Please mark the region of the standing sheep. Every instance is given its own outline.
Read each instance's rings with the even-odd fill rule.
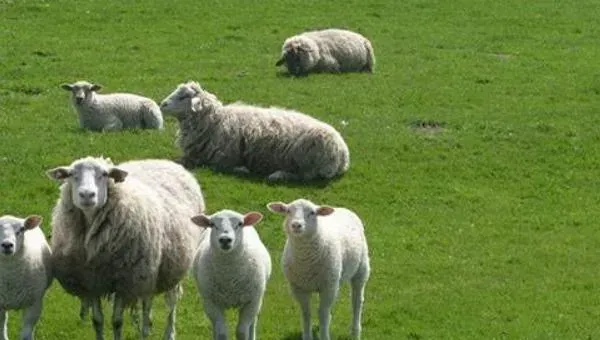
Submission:
[[[88,129],[94,131],[116,131],[124,129],[133,129],[137,128],[148,129],[163,129],[163,117],[159,107],[152,99],[138,95],[126,93],[99,94],[97,93],[103,86],[90,83],[86,81],[79,81],[72,84],[62,84],[60,87],[72,93],[72,102],[74,107],[78,113],[81,128]]]
[[[53,212],[52,246],[55,277],[66,291],[92,304],[92,317],[97,340],[103,340],[103,317],[100,299],[114,293],[112,324],[115,340],[122,339],[123,308],[134,305],[138,300],[142,300],[142,340],[150,331],[150,310],[153,295],[165,292],[169,310],[164,338],[170,340],[175,339],[175,307],[181,293],[180,283],[191,266],[196,248],[204,235],[188,218],[204,211],[204,202],[200,187],[193,176],[178,164],[163,160],[143,160],[126,162],[116,166],[108,159],[87,157],[75,161],[71,165],[52,169],[47,172],[50,177],[62,183],[60,196]]]
[[[213,94],[203,90],[198,83],[191,81],[180,85],[160,104],[165,114],[173,114],[178,119],[180,127],[178,143],[183,152],[182,164],[189,168],[205,165],[224,172],[248,172],[260,175],[268,175],[267,179],[271,181],[285,180],[306,181],[317,179],[329,179],[342,174],[349,168],[349,150],[341,135],[330,125],[304,114],[295,111],[272,107],[266,108],[237,103],[223,105]]]
[[[311,293],[318,292],[320,301],[319,308],[320,340],[330,340],[329,329],[332,307],[336,299],[340,284],[346,281],[351,282],[353,315],[351,334],[355,339],[360,339],[361,329],[361,318],[365,286],[370,274],[370,266],[366,239],[362,222],[356,214],[346,208],[333,208],[325,205],[319,206],[305,199],[299,199],[287,204],[280,202],[271,202],[267,206],[270,211],[285,215],[284,227],[287,237],[283,253],[283,271],[293,295],[300,305],[302,314],[303,340],[312,340],[310,302]]]
[[[20,336],[21,340],[32,340],[34,336],[34,329],[43,309],[43,299],[46,291],[52,281],[51,254],[50,248],[42,231],[39,227],[43,217],[33,215],[23,219],[8,215],[0,217],[0,325],[2,329],[0,339],[8,340],[7,323],[7,310],[24,309],[23,320],[23,325]]]
[[[205,239],[198,248],[198,252],[194,261],[193,271],[199,292],[203,299],[205,312],[212,322],[214,340],[227,340],[227,327],[225,319],[225,310],[229,308],[239,308],[239,318],[236,334],[237,340],[254,340],[256,336],[256,324],[268,280],[271,274],[271,260],[268,252],[253,226],[263,218],[259,212],[250,212],[244,215],[230,210],[223,210],[215,214],[208,216],[203,214],[192,217],[192,221],[202,228],[210,228],[210,237]]]
[[[346,72],[366,72],[373,73],[375,60],[372,44],[367,38],[355,32],[339,29],[324,29],[326,30],[310,31],[287,38],[283,44],[281,58],[276,62],[276,66],[280,66],[285,63],[289,73],[296,75],[306,75],[311,72],[329,72],[333,73]]]

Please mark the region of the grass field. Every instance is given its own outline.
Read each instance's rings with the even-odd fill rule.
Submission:
[[[86,79],[104,85],[105,92],[125,91],[143,94],[160,101],[182,81],[196,80],[222,100],[291,107],[313,115],[340,129],[351,150],[351,168],[345,176],[327,185],[271,185],[200,169],[193,171],[203,186],[209,212],[225,208],[262,211],[267,218],[257,227],[273,258],[274,269],[259,322],[258,334],[261,339],[300,339],[299,309],[289,294],[280,268],[280,255],[285,240],[280,217],[266,212],[265,203],[274,200],[290,201],[301,196],[318,202],[353,208],[365,221],[373,271],[367,289],[362,338],[368,339],[600,339],[600,253],[598,164],[600,160],[600,72],[598,68],[600,26],[598,1],[436,0],[377,1],[221,1],[210,3],[194,1],[0,1],[0,213],[23,216],[36,213],[45,217],[44,232],[51,235],[50,212],[58,196],[57,185],[45,177],[44,171],[87,155],[107,155],[117,162],[133,159],[179,157],[179,150],[173,145],[177,121],[168,119],[165,130],[100,134],[80,130],[67,93],[59,88],[60,83]],[[317,75],[301,78],[280,77],[275,66],[283,39],[305,29],[345,26],[371,38],[378,59],[375,74]],[[78,303],[55,282],[46,297],[44,313],[37,329],[37,339],[93,339],[92,323],[77,320]],[[186,293],[178,309],[178,339],[209,339],[211,330],[191,280],[186,278]],[[333,313],[332,338],[347,339],[350,317],[348,290],[345,286]],[[164,305],[161,298],[155,304],[153,339],[159,339],[164,327]],[[20,316],[12,312],[8,334],[17,338]],[[125,339],[138,339],[133,326],[126,321]],[[110,336],[110,314],[107,309],[105,325]]]

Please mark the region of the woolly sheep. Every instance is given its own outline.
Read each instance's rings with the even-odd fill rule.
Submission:
[[[361,318],[365,286],[370,274],[370,268],[367,243],[362,222],[356,214],[346,208],[334,208],[325,205],[319,206],[305,199],[299,199],[287,204],[280,202],[271,202],[267,206],[270,211],[285,215],[284,227],[287,237],[283,253],[283,271],[293,295],[300,305],[302,314],[303,340],[312,340],[311,327],[310,297],[312,292],[318,292],[320,301],[319,308],[320,340],[329,340],[329,327],[331,309],[336,299],[340,284],[346,281],[351,282],[353,315],[351,334],[355,339],[360,339],[361,329]]]
[[[51,251],[42,230],[38,227],[42,221],[42,217],[35,215],[29,216],[24,219],[8,215],[0,217],[0,325],[2,329],[0,336],[2,340],[8,340],[7,323],[7,310],[24,309],[23,325],[19,339],[30,340],[34,338],[34,330],[43,309],[43,298],[47,289],[52,284]]]
[[[124,129],[132,129],[136,128],[149,129],[163,129],[163,117],[159,107],[154,100],[139,95],[126,93],[98,94],[97,92],[103,87],[98,84],[93,84],[86,81],[78,81],[72,84],[62,84],[60,87],[72,93],[72,104],[78,113],[81,128],[88,129],[94,131],[116,131]]]
[[[103,339],[103,319],[101,298],[114,294],[113,309],[113,325],[114,339],[121,339],[124,308],[135,305],[138,300],[142,300],[142,339],[150,332],[150,311],[153,295],[165,292],[169,311],[164,338],[171,340],[175,338],[175,307],[181,293],[180,282],[192,264],[195,249],[203,237],[203,232],[190,221],[189,217],[202,213],[205,208],[200,186],[193,176],[181,166],[173,162],[164,160],[142,160],[126,162],[115,166],[110,159],[87,157],[74,161],[71,165],[52,169],[47,172],[48,176],[62,183],[60,196],[53,212],[52,221],[52,241],[54,272],[57,279],[66,291],[92,304],[92,318],[97,340]]]
[[[329,72],[333,73],[344,72],[366,72],[373,73],[375,61],[373,48],[370,41],[362,35],[351,31],[339,29],[326,29],[306,32],[287,38],[283,44],[281,58],[276,62],[276,66],[280,66],[285,63],[289,73],[296,75],[305,75],[311,72]]]
[[[268,252],[253,226],[263,218],[259,212],[250,212],[244,215],[230,210],[223,210],[209,216],[203,214],[193,217],[191,221],[204,228],[210,228],[210,237],[205,238],[199,247],[193,266],[193,272],[199,292],[203,299],[205,312],[212,322],[214,339],[226,340],[227,336],[227,328],[225,320],[225,310],[229,308],[239,308],[239,318],[236,333],[237,340],[255,340],[256,324],[268,280],[271,274],[271,260]]]
[[[341,135],[331,126],[307,115],[294,111],[274,107],[266,108],[237,103],[223,105],[215,95],[204,90],[194,80],[178,86],[160,105],[164,113],[173,115],[178,119],[180,128],[178,143],[184,154],[181,161],[188,168],[205,165],[212,167],[218,171],[268,175],[267,179],[271,181],[327,179],[343,174],[349,167],[349,150]]]

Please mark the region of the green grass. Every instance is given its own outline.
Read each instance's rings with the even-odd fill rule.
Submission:
[[[279,265],[285,237],[279,217],[266,212],[265,204],[272,200],[290,201],[301,196],[318,202],[353,208],[365,221],[373,271],[367,287],[363,339],[596,339],[600,334],[600,254],[598,161],[600,157],[600,72],[598,66],[600,25],[597,1],[560,2],[556,1],[411,0],[401,1],[224,1],[209,3],[194,1],[0,1],[0,214],[42,214],[45,218],[44,230],[51,235],[50,212],[58,196],[57,185],[46,178],[43,171],[87,155],[107,155],[117,162],[143,158],[175,158],[180,154],[173,144],[176,122],[167,119],[165,132],[147,131],[102,134],[80,131],[67,94],[58,84],[83,79],[104,84],[105,92],[122,91],[140,93],[162,101],[180,82],[195,79],[225,102],[240,100],[252,103],[290,107],[314,115],[339,129],[351,149],[351,168],[346,175],[326,186],[270,185],[200,169],[194,171],[205,192],[209,212],[225,208],[262,211],[267,218],[257,227],[273,258],[274,269],[259,322],[259,336],[263,339],[298,339],[300,328],[299,310],[289,294]],[[307,28],[346,27],[371,37],[377,57],[376,74],[314,75],[300,79],[277,76],[275,65],[283,39]],[[55,282],[46,297],[44,313],[37,329],[38,339],[93,339],[92,324],[78,322],[78,303]],[[191,280],[186,278],[186,292],[178,310],[177,330],[180,339],[209,339],[211,330]],[[348,287],[344,288],[335,309],[332,324],[333,339],[346,339],[350,320]],[[164,326],[164,304],[157,298],[152,339],[159,339]],[[442,123],[442,130],[433,132],[412,128],[424,120]],[[18,334],[18,313],[8,322],[12,339]],[[126,339],[138,339],[130,323],[125,323]],[[107,339],[111,312],[106,310]]]

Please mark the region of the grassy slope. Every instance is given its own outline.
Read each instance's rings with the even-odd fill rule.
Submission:
[[[172,142],[177,123],[168,119],[166,131],[96,134],[80,131],[60,83],[86,79],[104,84],[106,91],[136,91],[161,101],[179,82],[194,78],[225,101],[237,100],[290,107],[313,114],[340,129],[352,149],[351,172],[328,186],[272,186],[200,170],[195,171],[205,190],[209,209],[261,210],[269,200],[291,200],[299,196],[355,209],[365,220],[371,249],[373,276],[368,288],[364,325],[365,339],[476,339],[507,338],[547,339],[584,338],[598,334],[598,275],[597,174],[600,75],[596,70],[598,44],[597,3],[586,0],[571,5],[548,1],[337,1],[266,1],[249,5],[240,0],[206,4],[195,1],[112,2],[90,1],[0,1],[0,169],[0,212],[21,215],[40,213],[48,220],[57,195],[56,185],[44,177],[44,170],[89,154],[105,154],[116,161],[149,157],[174,158],[179,154]],[[273,66],[284,38],[306,28],[349,27],[371,37],[377,53],[376,75],[319,75],[301,79],[278,77]],[[259,230],[272,255],[276,270],[270,282],[258,333],[265,339],[293,338],[299,332],[299,316],[278,267],[284,237],[278,216],[267,215]],[[46,308],[38,331],[39,339],[92,338],[91,325],[77,322],[77,303],[55,284],[46,298]],[[179,310],[178,331],[181,339],[207,338],[211,331],[190,280]],[[346,288],[333,317],[333,335],[347,335],[349,307]],[[417,132],[409,126],[418,119],[445,122],[443,133]],[[164,322],[162,302],[156,301],[154,338],[159,339]],[[17,332],[17,317],[10,320],[11,335]],[[129,325],[125,330],[129,339],[137,338]]]

